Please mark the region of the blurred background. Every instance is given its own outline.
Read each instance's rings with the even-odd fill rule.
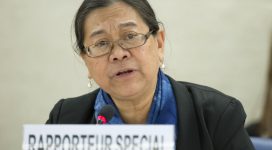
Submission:
[[[217,89],[240,100],[244,106],[248,116],[246,124],[259,119],[262,110],[265,93],[272,33],[272,0],[212,0],[200,1],[178,0],[149,0],[155,11],[159,20],[163,22],[166,30],[166,46],[165,50],[166,56],[165,60],[166,66],[165,72],[176,79],[206,85]],[[0,109],[0,141],[1,149],[10,150],[21,149],[23,129],[23,124],[42,124],[47,120],[49,112],[57,101],[62,98],[78,96],[91,91],[87,86],[87,72],[82,61],[73,51],[72,24],[74,16],[82,0],[0,0]]]

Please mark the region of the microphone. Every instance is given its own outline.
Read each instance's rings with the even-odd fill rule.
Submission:
[[[112,118],[114,114],[114,109],[112,105],[105,105],[100,111],[97,118],[97,124],[104,124],[108,123],[108,120],[109,122]]]

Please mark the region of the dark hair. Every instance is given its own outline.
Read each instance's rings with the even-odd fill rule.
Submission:
[[[114,3],[117,2],[123,2],[133,7],[147,25],[148,26],[150,31],[153,30],[152,34],[155,35],[159,29],[159,23],[157,20],[154,12],[147,0],[84,0],[80,7],[79,8],[75,17],[74,25],[75,31],[76,40],[75,47],[76,52],[80,54],[80,53],[84,52],[84,47],[83,43],[84,39],[84,25],[87,15],[96,9],[109,6]]]

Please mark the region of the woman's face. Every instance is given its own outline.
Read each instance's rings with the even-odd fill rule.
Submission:
[[[123,49],[115,42],[112,51],[108,54],[94,58],[88,57],[85,53],[81,55],[88,69],[90,78],[94,79],[96,83],[114,99],[124,99],[126,100],[140,97],[146,93],[152,91],[156,86],[158,69],[163,58],[164,36],[164,32],[160,30],[156,36],[151,35],[147,40],[145,44],[139,47],[127,50]],[[84,26],[84,46],[86,47],[93,44],[102,39],[113,41],[119,40],[124,33],[131,31],[144,34],[148,33],[149,29],[137,12],[130,6],[122,2],[117,2],[107,7],[97,9],[91,12],[86,18]]]

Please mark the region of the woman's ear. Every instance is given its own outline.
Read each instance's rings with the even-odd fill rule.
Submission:
[[[91,80],[92,78],[91,74],[88,72],[88,79]]]
[[[88,70],[88,79],[91,80],[92,78],[91,73],[90,75],[90,71],[87,65],[87,60],[88,56],[86,54],[82,53],[81,52],[80,56],[82,60],[86,66]]]
[[[164,56],[164,52],[165,38],[165,33],[164,29],[160,26],[160,28],[156,35],[157,43],[159,54],[159,58],[161,62],[162,64],[163,62]]]

